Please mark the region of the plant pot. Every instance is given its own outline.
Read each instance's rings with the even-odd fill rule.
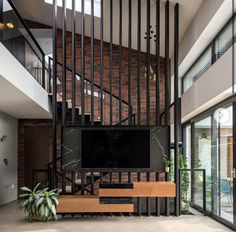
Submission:
[[[165,167],[165,172],[168,173],[170,172],[170,167],[166,166],[168,167]]]

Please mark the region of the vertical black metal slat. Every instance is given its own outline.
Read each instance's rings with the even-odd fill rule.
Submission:
[[[56,188],[57,182],[56,174],[57,164],[57,0],[53,0],[53,94],[52,99],[53,97],[52,104],[52,113],[53,117],[52,119],[53,139],[52,149],[53,155],[52,170],[52,187],[55,188]]]
[[[81,0],[81,125],[84,125],[85,123],[85,95],[84,91],[85,69],[85,0]]]
[[[91,68],[90,72],[91,86],[91,125],[94,125],[94,0],[92,0],[91,3],[91,11],[90,24],[91,46]]]
[[[137,200],[137,207],[138,213],[137,211],[139,217],[140,215],[141,217],[142,209],[141,202],[141,198],[139,197]],[[140,182],[141,180],[141,172],[138,172],[137,181]]]
[[[165,5],[165,125],[168,125],[169,123],[169,108],[170,104],[169,87],[169,79],[170,75],[169,66],[169,1],[167,1]]]
[[[122,172],[119,172],[119,183],[123,182],[122,181]]]
[[[112,172],[109,173],[109,179],[111,180],[109,180],[111,184],[112,182]]]
[[[42,53],[41,52],[42,58],[42,86],[45,90],[46,89],[45,86],[46,88],[45,83],[45,55]]]
[[[100,93],[100,120],[102,125],[104,124],[103,121],[103,23],[104,19],[103,4],[103,0],[101,0],[100,3],[101,10],[100,27],[100,84],[101,88]]]
[[[75,125],[76,121],[76,0],[72,0],[72,100],[71,98],[72,106],[72,125]]]
[[[138,10],[137,19],[137,54],[137,109],[138,123],[136,124],[140,125],[141,123],[141,76],[140,59],[141,41],[141,0],[138,0],[138,7],[137,12]]]
[[[91,172],[91,195],[94,195],[94,172]]]
[[[66,194],[66,174],[63,170],[62,172],[62,193],[63,195]]]
[[[165,5],[165,125],[169,125],[169,1],[167,1]],[[169,205],[169,198],[165,198],[165,204],[166,216],[169,216],[170,212]],[[168,178],[168,174],[166,173],[165,173],[165,179],[167,182]],[[169,147],[170,145],[170,141],[168,141]]]
[[[71,180],[72,180],[71,186],[72,194],[75,194],[75,173],[76,172],[72,171],[71,176],[72,176]]]
[[[122,29],[122,0],[119,0],[119,124],[121,124],[122,118],[122,57],[123,59],[122,54],[122,34],[123,36]]]
[[[128,182],[131,183],[131,172],[128,172]]]
[[[66,55],[66,30],[67,32],[66,25],[66,17],[67,19],[66,10],[67,0],[63,0],[63,18],[62,35],[62,71],[62,125],[63,127],[66,123],[66,60],[67,62]]]
[[[146,203],[147,211],[147,215],[150,216],[151,214],[150,202],[150,198],[148,197],[147,196]],[[151,181],[150,180],[150,172],[147,172],[146,174],[147,182]]]
[[[174,100],[175,104],[174,111],[174,139],[175,143],[174,150],[175,157],[174,162],[174,167],[175,173],[174,177],[176,185],[176,189],[175,208],[175,215],[178,216],[180,215],[180,199],[179,184],[180,186],[179,179],[179,171],[178,173],[179,165],[178,159],[179,151],[179,147],[181,128],[181,114],[180,110],[181,106],[180,107],[179,92],[179,82],[178,67],[179,47],[179,4],[175,4],[174,17]]]
[[[133,1],[129,0],[128,5],[128,124],[131,125],[132,125],[132,85],[131,68],[131,54],[132,36],[132,2]]]
[[[147,23],[146,27],[147,32],[146,55],[146,124],[149,125],[150,125],[150,26],[151,28],[150,21],[150,0],[147,0],[147,16],[146,14],[147,19]]]
[[[81,173],[81,195],[84,195],[84,186],[85,188],[84,184],[85,186],[84,180],[85,176],[83,170]]]
[[[156,199],[156,216],[160,216],[160,199],[158,196]],[[160,173],[158,172],[156,172],[156,181],[158,182],[160,179]]]
[[[0,0],[0,23],[2,27],[3,25],[3,20],[4,22],[3,13],[3,0]],[[3,40],[3,31],[1,28],[0,33],[0,42],[4,41]]]
[[[169,216],[170,214],[170,204],[169,199],[167,196],[165,199],[165,210],[166,216]],[[165,181],[169,181],[168,173],[165,173]]]
[[[110,62],[109,66],[110,88],[110,125],[114,124],[113,123],[113,101],[112,97],[113,93],[113,0],[110,0],[110,52]]]
[[[49,59],[49,69],[48,67],[49,71],[49,75],[48,84],[48,88],[49,94],[52,94],[52,60],[50,56]]]
[[[160,0],[156,0],[156,125],[159,126],[161,125],[160,118]]]

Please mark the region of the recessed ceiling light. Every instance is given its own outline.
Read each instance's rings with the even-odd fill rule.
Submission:
[[[14,29],[14,24],[10,22],[9,22],[7,23],[6,24],[7,28],[12,29]]]
[[[100,0],[95,0],[94,3],[94,16],[97,17],[101,17],[101,16],[100,12],[101,14]],[[91,15],[91,0],[84,0],[85,8],[85,14]],[[76,11],[81,12],[81,0],[75,0],[76,7]],[[71,10],[72,8],[72,0],[67,0],[66,3],[66,8]],[[64,6],[63,5],[63,1],[61,0],[57,0],[57,5],[60,7]],[[45,2],[52,5],[53,4],[53,0],[45,0]]]

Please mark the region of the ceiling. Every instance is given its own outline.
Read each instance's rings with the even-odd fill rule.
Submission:
[[[198,10],[201,4],[205,0],[196,0],[192,1],[188,0],[170,0],[170,56],[172,56],[174,51],[174,40],[173,42],[174,34],[174,6],[177,1],[180,5],[180,41]],[[52,25],[52,5],[45,3],[44,0],[31,1],[27,0],[13,0],[14,3],[22,16],[26,19],[48,25]],[[122,19],[123,27],[123,46],[128,46],[128,0],[123,0],[123,15]],[[132,10],[132,48],[136,50],[137,44],[137,13],[137,1],[133,1]],[[118,29],[119,23],[119,1],[113,1],[114,8],[113,19],[113,24],[114,28],[113,33],[113,43],[118,44],[119,33]],[[109,14],[110,0],[104,0],[104,40],[109,41],[110,30],[109,32],[110,25]],[[146,28],[146,0],[141,0],[142,8],[142,18],[141,22],[142,42],[141,50],[145,52],[146,48],[146,40],[144,39]],[[164,13],[165,1],[161,0],[161,44],[160,48],[161,52],[161,56],[164,56],[165,33],[164,28],[164,21],[165,17]],[[155,27],[155,0],[151,0],[151,24],[154,29]],[[99,25],[100,19],[95,17],[95,38],[99,38],[100,31],[99,30]],[[90,36],[90,17],[86,15],[86,35]],[[61,28],[62,22],[62,8],[58,7],[58,27]],[[77,16],[77,25],[76,30],[79,35],[81,31],[80,22],[80,14],[78,11]],[[71,27],[71,11],[68,9],[68,16],[67,27],[69,31]],[[151,41],[151,53],[155,55],[155,43],[153,39]]]

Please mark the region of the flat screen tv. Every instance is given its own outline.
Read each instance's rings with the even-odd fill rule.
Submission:
[[[150,168],[150,129],[126,129],[104,128],[98,129],[81,129],[81,168],[125,168],[129,169],[134,168]]]

